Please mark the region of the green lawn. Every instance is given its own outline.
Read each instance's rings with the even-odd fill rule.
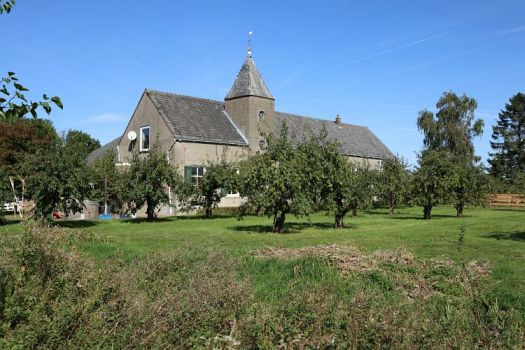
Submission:
[[[462,219],[456,218],[454,208],[440,207],[433,210],[433,220],[421,220],[421,208],[403,208],[394,217],[379,209],[361,213],[355,218],[346,218],[346,229],[334,230],[332,217],[319,213],[311,216],[309,220],[290,217],[287,222],[287,234],[271,234],[271,219],[263,217],[247,217],[240,221],[233,217],[222,216],[209,220],[194,216],[155,220],[65,222],[60,225],[94,233],[95,239],[79,241],[79,249],[102,265],[110,265],[115,261],[122,261],[121,269],[133,268],[147,257],[162,256],[161,252],[177,252],[190,264],[183,268],[189,281],[199,278],[199,272],[217,253],[232,257],[238,263],[231,265],[240,281],[248,281],[246,291],[255,298],[240,308],[244,313],[237,316],[245,328],[238,330],[241,338],[256,331],[263,338],[251,340],[256,344],[269,344],[278,341],[281,334],[303,334],[309,341],[318,337],[315,332],[346,338],[344,329],[348,329],[347,317],[353,317],[353,322],[365,322],[355,338],[367,344],[387,344],[404,347],[426,341],[431,345],[470,347],[480,340],[484,344],[506,344],[510,347],[524,337],[525,301],[525,210],[501,209],[468,209]],[[391,250],[402,247],[424,261],[446,257],[458,262],[463,259],[487,261],[493,270],[489,279],[472,290],[455,277],[456,270],[429,265],[412,268],[382,263],[380,271],[361,272],[344,277],[321,260],[311,257],[290,260],[254,258],[251,253],[256,249],[266,247],[297,248],[328,244],[349,245],[369,254],[378,250]],[[416,282],[420,277],[433,282],[431,287],[443,293],[413,303],[400,292],[399,286]],[[223,296],[228,300],[230,281],[220,282],[229,267],[225,265],[225,270],[203,282],[207,286],[211,283],[226,284]],[[23,226],[11,216],[7,225],[0,226],[0,234],[23,232]],[[466,231],[462,257],[458,251],[459,232],[463,224]],[[263,318],[250,318],[260,307],[265,312]],[[208,294],[199,292],[200,298],[211,298],[215,293],[213,288]],[[412,332],[404,346],[404,326]],[[140,293],[141,287],[135,285],[133,293]],[[147,272],[149,262],[139,268]],[[382,334],[389,334],[392,338],[381,339]],[[155,280],[163,277],[152,271]],[[381,325],[381,315],[385,315],[385,325]],[[376,332],[367,339],[367,332]],[[355,311],[345,311],[346,305]],[[363,312],[362,318],[354,312]]]
[[[63,224],[69,227],[79,227],[94,233],[104,240],[100,242],[85,244],[81,249],[100,261],[118,253],[129,259],[152,252],[164,250],[227,251],[236,256],[243,256],[255,249],[266,246],[296,247],[336,243],[352,245],[362,250],[370,252],[380,249],[392,249],[402,246],[421,257],[435,257],[443,255],[456,258],[458,254],[457,245],[460,227],[463,223],[466,228],[464,252],[467,259],[486,259],[492,264],[495,279],[502,281],[501,288],[519,298],[525,288],[525,210],[505,209],[467,209],[463,219],[454,218],[454,208],[440,207],[434,209],[432,221],[421,220],[421,208],[401,208],[395,216],[389,216],[384,209],[362,212],[355,218],[346,218],[346,229],[333,230],[333,218],[321,213],[311,216],[309,220],[290,217],[287,222],[288,233],[282,234],[270,233],[271,219],[263,217],[247,217],[240,221],[233,217],[218,217],[209,221],[196,216],[162,219],[152,222],[140,220],[136,221],[92,221]],[[12,220],[10,225],[0,227],[0,232],[18,232],[23,229]]]

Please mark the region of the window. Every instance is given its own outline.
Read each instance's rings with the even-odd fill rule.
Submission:
[[[383,166],[382,161],[383,160],[378,160],[376,164],[376,169],[378,170],[382,170],[382,164]]]
[[[140,151],[149,151],[150,147],[150,126],[140,127]]]
[[[200,179],[204,176],[205,172],[205,168],[201,166],[185,166],[185,181],[190,184],[194,186],[198,186],[199,182]]]

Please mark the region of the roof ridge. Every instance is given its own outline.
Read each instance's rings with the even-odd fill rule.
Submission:
[[[325,122],[332,123],[335,125],[342,125],[358,127],[370,129],[367,126],[363,125],[353,124],[342,122],[340,123],[342,124],[337,124],[332,120],[324,119],[317,117],[313,117],[301,115],[285,112],[275,111],[275,113],[285,114],[290,116],[309,119]]]
[[[146,88],[145,90],[147,94],[152,93],[174,96],[180,97],[189,98],[196,100],[208,101],[218,103],[224,105],[223,101],[216,100],[208,98],[199,97],[182,94],[176,93],[168,92],[152,89],[150,89]]]

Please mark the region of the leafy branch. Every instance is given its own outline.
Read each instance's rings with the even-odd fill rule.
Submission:
[[[11,121],[23,118],[28,114],[31,114],[33,118],[38,118],[38,109],[42,107],[49,116],[52,110],[52,105],[56,105],[58,108],[63,109],[63,104],[58,96],[49,97],[45,94],[43,94],[42,101],[35,102],[28,99],[24,93],[30,91],[20,83],[14,72],[8,72],[7,76],[1,79],[0,98],[0,120],[6,120]]]

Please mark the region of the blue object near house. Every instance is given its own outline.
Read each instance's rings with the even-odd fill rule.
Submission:
[[[112,214],[102,214],[96,217],[99,219],[102,220],[112,220],[113,218]]]

